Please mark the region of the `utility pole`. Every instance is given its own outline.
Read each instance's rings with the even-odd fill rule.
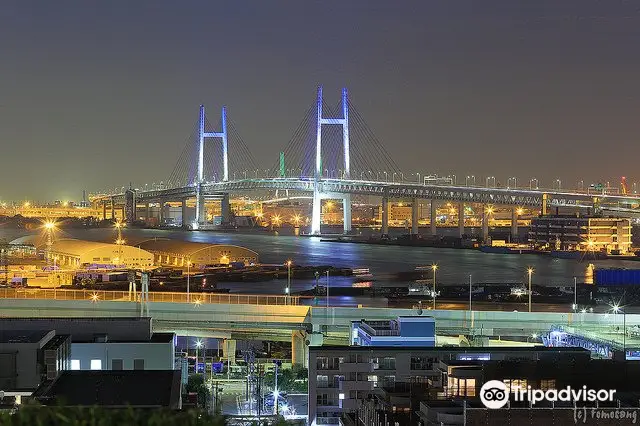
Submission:
[[[4,284],[8,284],[8,276],[9,254],[9,245],[4,239],[0,241],[0,265],[2,268],[2,272],[4,276]]]

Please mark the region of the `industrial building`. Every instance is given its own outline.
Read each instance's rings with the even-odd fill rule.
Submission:
[[[143,268],[153,266],[154,255],[142,248],[125,245],[95,242],[72,239],[60,239],[53,242],[50,249],[47,254],[55,263],[61,267],[77,268],[84,265],[98,264],[99,265],[124,265],[129,268]]]
[[[210,265],[228,264],[234,262],[241,262],[246,264],[257,263],[259,259],[258,253],[247,248],[233,245],[219,244],[211,244],[194,242],[163,239],[152,239],[135,244],[141,249],[152,254],[156,265],[185,267],[189,265],[194,268],[200,268]]]
[[[632,234],[630,218],[565,216],[555,215],[534,218],[531,223],[531,229],[529,235],[529,241],[537,247],[559,250],[573,250],[603,252],[614,254],[625,254],[630,251]]]

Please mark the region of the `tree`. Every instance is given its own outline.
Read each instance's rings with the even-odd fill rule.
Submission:
[[[187,384],[185,389],[187,393],[196,393],[197,395],[198,406],[202,408],[206,407],[207,403],[211,398],[210,392],[205,384],[204,380],[204,376],[201,374],[197,374],[189,376]]]
[[[298,366],[294,366],[290,369],[280,369],[278,375],[278,387],[280,391],[287,392],[308,392],[308,369]],[[274,372],[270,372],[265,375],[264,384],[272,389],[275,385],[275,376]]]

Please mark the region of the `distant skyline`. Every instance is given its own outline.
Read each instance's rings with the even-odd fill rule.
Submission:
[[[169,176],[195,123],[200,103],[213,115],[225,104],[239,133],[265,168],[273,165],[314,100],[317,85],[323,85],[328,104],[337,104],[341,87],[347,87],[358,110],[404,172],[488,176],[494,176],[504,184],[510,175],[525,181],[535,176],[547,187],[560,178],[564,187],[575,187],[577,180],[610,182],[617,186],[621,175],[640,183],[637,160],[640,155],[640,10],[635,2],[583,0],[388,1],[384,0],[324,1],[275,0],[265,1],[93,1],[67,0],[60,2],[7,0],[0,11],[0,147],[0,200],[80,200],[83,192],[163,180]]]

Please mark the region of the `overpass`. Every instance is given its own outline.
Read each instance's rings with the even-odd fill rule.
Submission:
[[[442,336],[465,336],[471,341],[486,341],[488,337],[497,338],[528,337],[535,333],[540,335],[560,326],[576,335],[609,343],[613,348],[632,347],[640,348],[640,339],[625,336],[620,330],[640,325],[640,314],[557,313],[450,310],[399,309],[360,307],[318,307],[305,305],[306,299],[297,297],[229,294],[179,293],[151,292],[147,309],[152,318],[154,331],[171,331],[183,335],[232,339],[266,339],[292,342],[294,348],[304,348],[305,344],[320,345],[324,343],[347,345],[351,321],[363,319],[376,320],[393,319],[403,315],[428,315],[436,318],[436,333]],[[143,312],[142,305],[132,293],[117,291],[61,290],[53,289],[17,289],[1,288],[0,293],[0,311],[2,316],[17,317],[94,317],[102,318],[139,316]]]
[[[353,143],[360,133],[358,125],[362,120],[354,109],[347,95],[347,90],[343,89],[339,114],[327,108],[319,87],[315,108],[312,113],[315,153],[305,140],[294,141],[281,153],[279,165],[271,169],[256,168],[253,176],[245,170],[240,180],[230,169],[229,144],[226,109],[222,110],[221,131],[205,131],[206,118],[203,105],[200,109],[196,137],[197,156],[193,159],[181,157],[185,176],[178,179],[175,174],[167,187],[122,190],[109,194],[94,194],[91,198],[95,205],[102,205],[103,218],[107,219],[107,204],[111,206],[111,217],[115,218],[114,207],[121,206],[128,223],[136,219],[136,206],[143,203],[149,216],[149,203],[183,202],[183,226],[195,229],[209,229],[214,226],[207,222],[205,201],[213,199],[221,202],[222,222],[229,220],[229,193],[284,190],[312,194],[311,234],[320,234],[321,205],[322,199],[339,199],[343,201],[344,231],[351,231],[351,197],[358,195],[379,196],[382,204],[382,234],[388,234],[388,202],[393,199],[410,200],[413,205],[411,234],[417,234],[418,199],[431,200],[431,233],[435,234],[436,203],[441,202],[458,203],[459,235],[464,233],[464,203],[482,205],[482,236],[488,236],[488,206],[512,206],[512,233],[516,236],[518,209],[524,207],[537,208],[545,215],[549,208],[566,207],[590,213],[603,212],[628,217],[640,216],[640,196],[609,194],[605,188],[599,192],[562,190],[559,179],[555,189],[538,189],[538,179],[532,179],[528,188],[517,187],[517,179],[513,177],[507,180],[507,187],[498,187],[495,177],[487,178],[485,187],[473,185],[457,185],[455,179],[441,180],[425,176],[422,181],[419,173],[410,174],[418,178],[406,180],[386,151],[374,137],[366,136],[361,144]],[[222,172],[207,177],[205,170],[216,158],[206,154],[206,139],[221,139]],[[323,138],[325,126],[339,127],[342,141],[333,145]],[[195,199],[195,219],[189,223],[186,219],[187,199]],[[285,165],[285,151],[288,155],[299,145],[304,152],[295,157],[294,164]],[[240,154],[246,147],[242,146],[235,150]],[[333,165],[325,169],[332,160]],[[198,172],[195,176],[189,170]],[[401,177],[397,182],[396,175]]]

